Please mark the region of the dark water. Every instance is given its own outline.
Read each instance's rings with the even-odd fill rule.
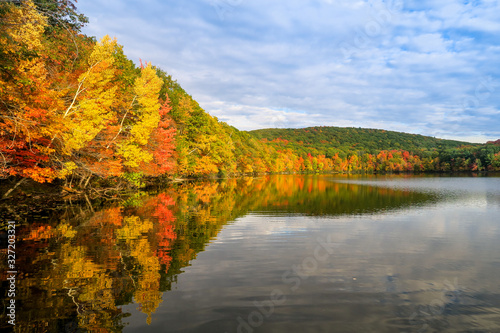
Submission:
[[[10,207],[10,212],[17,211],[16,244],[16,332],[368,332],[500,332],[500,177],[407,177],[272,176],[268,177],[180,185],[155,194],[140,194],[120,204],[110,206],[69,203],[51,210],[34,207]],[[0,328],[9,329],[6,306],[10,300],[8,296],[6,241],[3,237],[1,261],[3,311]]]

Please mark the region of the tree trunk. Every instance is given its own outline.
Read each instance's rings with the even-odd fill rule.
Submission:
[[[20,185],[28,178],[23,178],[20,180],[10,189],[3,195],[2,199],[4,199],[8,198],[11,193]]]
[[[85,183],[84,188],[87,188],[87,186],[89,182],[92,177],[92,174],[90,174],[90,175]]]

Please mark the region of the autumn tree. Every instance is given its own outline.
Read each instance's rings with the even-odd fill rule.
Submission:
[[[134,123],[127,132],[128,136],[124,141],[118,145],[118,154],[123,157],[125,166],[132,167],[138,167],[141,162],[149,163],[153,158],[153,154],[144,149],[147,144],[152,133],[157,128],[161,118],[159,110],[161,105],[158,96],[162,82],[156,75],[156,73],[151,64],[149,64],[141,69],[141,76],[136,79],[134,85],[136,108],[132,109],[129,119]]]
[[[170,102],[167,94],[166,100],[159,110],[160,121],[156,130],[152,134],[145,149],[152,153],[153,157],[152,161],[148,163],[142,162],[140,168],[147,176],[157,176],[167,174],[171,174],[175,169],[175,136],[177,131],[174,123],[169,114],[171,109]]]
[[[47,146],[54,131],[54,112],[59,106],[57,91],[51,90],[46,78],[47,72],[41,57],[44,50],[42,40],[44,29],[47,25],[47,19],[37,11],[32,1],[23,1],[19,6],[4,2],[0,3],[0,113],[0,158],[2,165],[1,173],[3,177],[14,175],[31,178],[39,182],[50,181],[56,177],[57,173],[50,164],[49,157],[53,151]]]
[[[74,31],[79,31],[88,22],[88,18],[84,15],[78,12],[76,5],[76,0],[36,0],[35,4],[38,11],[48,18],[48,25],[46,26],[46,30],[51,31],[57,28],[62,28]]]

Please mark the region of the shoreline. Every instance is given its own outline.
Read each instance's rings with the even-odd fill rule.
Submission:
[[[140,192],[149,192],[174,185],[192,182],[215,181],[221,181],[234,179],[255,178],[278,175],[312,175],[377,176],[397,175],[418,176],[481,176],[500,175],[499,171],[480,171],[476,172],[464,171],[460,172],[409,172],[365,173],[361,172],[353,173],[325,172],[278,173],[241,174],[222,177],[215,175],[200,177],[180,177],[156,183],[152,180],[148,180],[146,186],[139,188],[130,187],[126,188],[114,187],[95,187],[83,188],[65,186],[62,181],[49,183],[39,183],[27,178],[18,186],[15,185],[23,179],[13,178],[0,180],[0,205],[20,199],[29,201],[45,199],[58,202],[70,200],[78,201],[97,200],[114,201],[126,198]],[[7,196],[4,195],[11,191]]]

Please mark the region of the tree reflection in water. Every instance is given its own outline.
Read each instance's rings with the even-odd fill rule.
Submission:
[[[144,313],[148,324],[162,300],[162,294],[169,291],[181,272],[211,240],[215,238],[224,225],[249,212],[272,212],[276,214],[299,214],[321,216],[372,213],[421,204],[434,200],[431,194],[334,182],[327,176],[290,176],[284,175],[179,184],[158,193],[140,193],[120,204],[109,207],[65,205],[55,210],[31,214],[20,206],[19,210],[24,220],[18,228],[18,249],[23,249],[17,261],[19,271],[16,297],[17,307],[16,330],[34,332],[81,331],[122,331],[126,315],[120,306],[133,303]],[[6,260],[2,260],[1,272],[6,272]],[[2,327],[6,327],[6,320],[2,320]]]

